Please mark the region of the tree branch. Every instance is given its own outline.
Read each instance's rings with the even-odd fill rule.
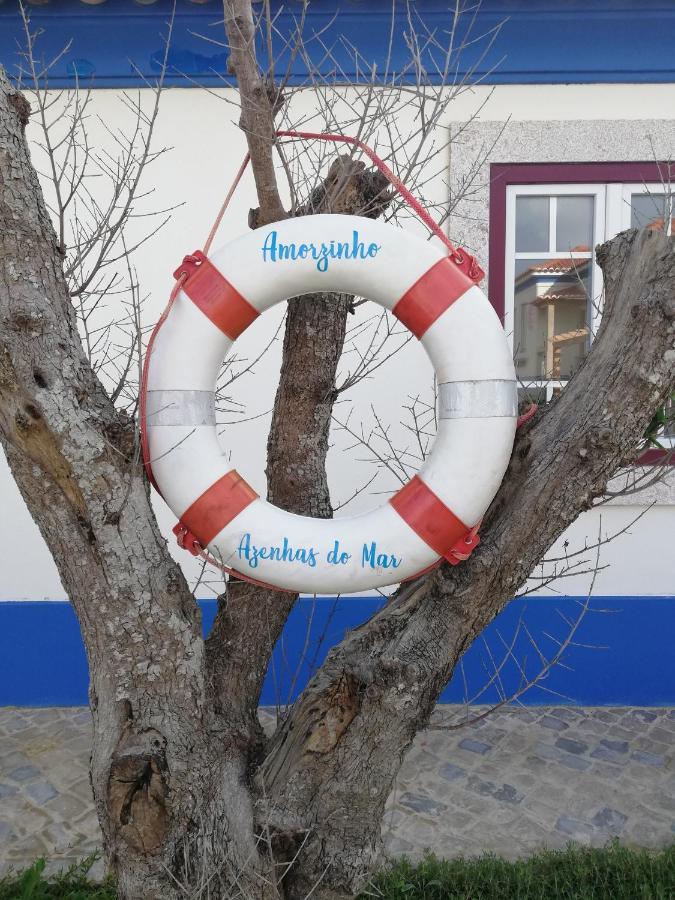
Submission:
[[[279,193],[274,165],[273,152],[275,137],[273,100],[258,67],[255,49],[255,27],[250,0],[223,0],[226,31],[231,55],[228,64],[236,76],[241,98],[240,125],[246,136],[260,208],[251,213],[251,226],[256,227],[285,218],[286,214]]]
[[[358,890],[360,879],[376,857],[380,842],[380,817],[403,754],[419,728],[424,726],[458,659],[487,624],[506,605],[553,542],[604,490],[608,479],[636,455],[646,426],[675,381],[675,241],[659,231],[625,232],[598,249],[598,261],[605,275],[607,298],[602,326],[587,358],[558,401],[519,432],[504,483],[484,520],[481,545],[468,561],[456,568],[444,565],[415,589],[404,588],[367,623],[349,634],[330,654],[278,733],[258,777],[270,802],[269,816],[275,827],[298,838],[310,832],[291,878],[290,896],[298,896],[328,868],[316,897],[330,897]]]
[[[333,514],[326,475],[329,430],[335,398],[335,379],[344,341],[347,314],[353,298],[347,295],[312,294],[289,301],[280,380],[276,395],[268,444],[268,499],[289,512],[328,519]],[[207,659],[222,703],[241,724],[258,732],[256,714],[260,693],[271,654],[297,596],[230,580],[226,595],[220,598],[217,616],[207,642]],[[387,181],[380,172],[367,170],[363,163],[346,156],[334,160],[323,183],[297,215],[350,212],[376,218],[385,210],[390,198]]]
[[[120,897],[143,896],[153,900],[175,896],[169,874],[189,843],[201,841],[199,816],[213,816],[215,843],[227,847],[232,867],[246,868],[244,879],[254,878],[262,865],[255,835],[251,800],[243,776],[245,756],[233,740],[222,746],[229,725],[211,711],[198,607],[157,526],[141,464],[136,459],[133,427],[114,407],[85,356],[63,271],[63,260],[24,137],[29,104],[12,87],[0,67],[0,438],[16,483],[54,558],[64,587],[77,613],[90,665],[90,700],[94,721],[91,780],[108,859],[119,876]],[[220,733],[217,743],[211,737],[212,727]],[[230,789],[223,791],[222,780],[227,777]]]

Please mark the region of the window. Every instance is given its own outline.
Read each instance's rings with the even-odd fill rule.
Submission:
[[[664,437],[671,446],[675,446],[675,392],[670,398],[664,409]]]
[[[598,327],[602,311],[602,274],[594,260],[593,248],[628,227],[648,227],[662,229],[672,235],[675,227],[675,199],[663,182],[669,178],[669,166],[644,163],[599,163],[595,164],[532,164],[492,165],[491,170],[490,223],[490,297],[503,320],[512,345],[521,398],[542,402],[561,390],[584,360]],[[675,400],[671,399],[664,411],[664,423],[658,440],[662,446],[675,447]]]
[[[648,227],[666,231],[670,236],[673,232],[674,216],[673,195],[666,193],[661,185],[627,184],[621,186],[622,200],[622,228],[637,228]]]
[[[604,186],[572,185],[509,186],[507,197],[507,230],[505,274],[507,281],[505,327],[513,342],[514,359],[518,378],[525,385],[535,387],[545,380],[548,392],[561,387],[565,380],[572,376],[583,360],[598,322],[601,276],[593,259],[592,247],[604,238]]]

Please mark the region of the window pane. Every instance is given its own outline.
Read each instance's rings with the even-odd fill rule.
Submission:
[[[516,252],[540,252],[549,250],[549,198],[538,196],[519,196],[516,200],[516,239],[515,246]]]
[[[665,415],[664,436],[669,439],[675,439],[675,394],[673,394],[671,398],[665,406]]]
[[[533,385],[519,386],[517,391],[518,399],[518,410],[519,414],[526,413],[533,403],[541,406],[547,403],[547,388],[539,385]]]
[[[590,251],[593,241],[593,230],[594,196],[584,195],[586,196],[561,196],[557,198],[556,233],[556,249],[568,252],[572,250],[579,251]]]
[[[585,356],[589,342],[589,331],[588,327],[592,270],[592,260],[566,257],[556,259],[516,260],[514,294],[514,354],[517,376],[524,381],[536,379],[566,379],[572,376]]]
[[[663,193],[632,193],[631,198],[631,228],[642,228],[646,227],[660,230],[664,230],[664,222],[667,222],[669,216],[673,218],[673,210],[672,199]]]

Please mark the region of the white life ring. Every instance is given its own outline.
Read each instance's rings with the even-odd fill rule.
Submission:
[[[514,368],[502,325],[485,295],[441,248],[403,230],[371,219],[344,215],[319,215],[289,219],[249,232],[207,257],[188,259],[175,275],[185,279],[146,361],[146,436],[154,480],[178,520],[177,533],[189,536],[188,546],[207,549],[223,564],[245,576],[281,588],[308,593],[352,593],[404,581],[442,559],[466,558],[456,547],[466,539],[468,551],[478,541],[471,529],[479,522],[498,489],[510,457],[517,420],[517,398]],[[349,293],[369,298],[394,313],[421,341],[435,368],[439,395],[438,430],[431,453],[416,476],[386,503],[363,515],[327,520],[300,516],[283,511],[259,497],[230,464],[219,443],[215,427],[214,388],[219,369],[234,340],[262,312],[279,302],[301,294],[321,291]]]

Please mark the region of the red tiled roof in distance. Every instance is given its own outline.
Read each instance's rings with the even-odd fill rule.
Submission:
[[[583,258],[565,257],[567,258],[545,259],[536,261],[519,275],[515,279],[516,283],[533,274],[549,274],[560,275],[579,274],[593,261],[588,257]],[[588,252],[588,248],[575,248],[570,252]]]
[[[534,303],[541,304],[560,300],[567,301],[587,301],[587,294],[582,285],[578,282],[558,289],[554,287],[549,291],[537,297]]]

